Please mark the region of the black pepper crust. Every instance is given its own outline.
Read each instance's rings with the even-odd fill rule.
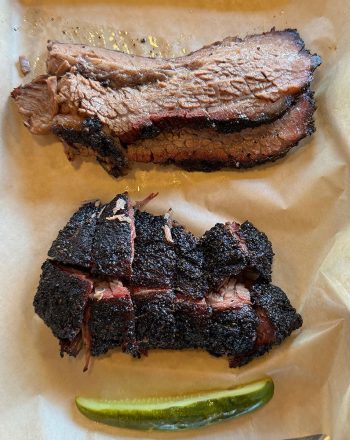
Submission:
[[[174,243],[177,260],[176,269],[174,280],[174,289],[179,292],[192,298],[204,298],[204,296],[208,290],[208,286],[207,277],[203,269],[204,259],[203,250],[199,244],[199,239],[189,232],[181,225],[176,224],[171,228],[171,233]]]
[[[33,303],[35,311],[44,321],[50,328],[55,336],[60,339],[67,339],[71,342],[81,330],[84,312],[89,296],[92,290],[92,283],[89,279],[81,278],[72,272],[68,272],[54,265],[51,261],[47,260],[42,267],[42,272],[38,288]]]
[[[135,318],[133,305],[130,296],[125,296],[91,301],[91,315],[89,325],[91,340],[91,355],[96,356],[106,353],[109,349],[122,346],[122,350],[137,356],[137,349],[135,339]]]
[[[209,330],[209,338],[207,346],[207,350],[214,356],[221,356],[225,355],[232,356],[243,354],[252,350],[254,346],[256,338],[257,317],[253,309],[250,305],[245,304],[240,308],[236,309],[232,308],[222,310],[213,308]]]
[[[106,170],[110,174],[116,177],[125,174],[128,168],[128,160],[126,156],[126,151],[121,145],[119,140],[104,132],[101,121],[96,117],[83,119],[80,129],[67,128],[60,125],[56,125],[52,127],[52,132],[66,143],[79,151],[79,146],[83,146],[92,150],[97,160]]]
[[[248,255],[247,262],[249,266],[257,271],[262,279],[271,282],[273,256],[274,256],[271,243],[265,234],[257,229],[248,221],[246,221],[240,226],[239,233],[240,237],[243,238],[248,249]]]
[[[157,288],[170,287],[172,286],[176,265],[176,255],[173,243],[167,241],[165,235],[164,228],[167,224],[167,220],[162,216],[155,216],[146,212],[141,212],[137,210],[135,213],[135,227],[136,231],[135,248],[135,254],[133,264],[132,284],[135,286],[140,286],[152,288]]]
[[[136,318],[135,324],[136,332],[136,339],[142,353],[151,348],[168,348],[173,346],[176,329],[174,314],[175,308],[175,293],[171,290],[154,290],[132,295]]]
[[[93,242],[92,255],[93,260],[92,269],[92,274],[102,275],[124,279],[130,279],[131,275],[132,254],[131,239],[131,221],[128,211],[128,197],[124,194],[119,194],[111,202],[101,208],[99,217]],[[124,203],[124,207],[116,212],[116,203]],[[119,219],[113,218],[115,215],[124,216]]]
[[[60,230],[57,237],[52,244],[50,250],[49,248],[48,256],[59,262],[64,264],[89,268],[91,265],[91,255],[93,238],[95,233],[97,214],[99,209],[97,202],[90,202],[81,206],[78,211],[74,213],[64,228]]]
[[[199,240],[168,216],[156,216],[138,210],[134,212],[136,232],[134,270],[131,277],[132,256],[133,216],[129,213],[130,204],[125,193],[117,196],[96,215],[97,207],[92,201],[81,207],[58,235],[49,252],[56,261],[48,260],[43,264],[39,286],[34,299],[34,309],[60,341],[61,352],[76,356],[82,345],[82,333],[89,329],[84,338],[87,348],[91,340],[91,354],[95,356],[105,353],[112,348],[121,346],[123,350],[138,358],[150,348],[202,348],[216,356],[229,355],[231,367],[241,366],[266,352],[274,345],[280,344],[291,332],[302,325],[302,320],[281,289],[269,284],[273,254],[271,245],[266,236],[247,221],[240,226],[236,223],[217,224]],[[251,305],[233,301],[212,305],[208,294],[225,295],[219,288],[233,276],[249,289]],[[122,281],[131,294],[90,300],[94,282]],[[256,282],[251,272],[257,272],[259,276]],[[107,220],[116,215],[121,217]]]
[[[209,335],[209,330],[211,315],[211,308],[205,302],[204,304],[193,301],[192,298],[183,298],[181,294],[181,298],[177,297],[175,303],[175,310],[174,314],[176,323],[176,332],[172,349],[195,348],[200,348],[204,349],[207,347]]]
[[[251,291],[251,299],[254,307],[258,306],[263,309],[270,320],[275,329],[275,344],[280,344],[286,337],[290,335],[292,331],[298,329],[302,324],[302,318],[291,304],[287,296],[282,289],[270,284],[260,283],[262,284],[255,284]]]
[[[246,256],[241,247],[239,240],[222,224],[217,223],[215,226],[205,233],[201,239],[200,243],[204,253],[204,257],[205,261],[204,266],[208,279],[210,289],[213,290],[220,288],[223,283],[230,277],[236,276],[246,267],[247,263]]]

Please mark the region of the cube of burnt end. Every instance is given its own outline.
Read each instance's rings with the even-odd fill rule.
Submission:
[[[134,227],[133,209],[126,194],[118,194],[111,202],[103,206],[98,216],[96,231],[93,243],[92,257],[93,259],[92,272],[98,275],[102,275],[119,279],[130,279],[133,256]]]
[[[57,338],[65,340],[66,345],[69,341],[73,341],[81,331],[84,315],[84,311],[93,287],[93,283],[85,274],[74,269],[69,269],[61,267],[48,260],[42,265],[42,272],[38,288],[33,303],[36,312],[43,320]]]
[[[238,234],[239,227],[239,223],[231,222],[233,223],[217,224],[206,232],[201,239],[200,244],[204,253],[204,267],[208,278],[209,286],[212,291],[216,291],[227,282],[231,277],[235,277],[247,267],[247,262],[248,250],[245,243]]]
[[[169,226],[169,220],[167,215],[163,216],[155,216],[147,212],[142,212],[136,209],[135,214],[135,227],[136,231],[135,248],[135,255],[133,263],[132,285],[139,287],[148,287],[151,289],[171,288],[172,287],[176,264],[176,255],[173,242],[171,236],[171,226]]]
[[[140,351],[145,353],[150,348],[168,348],[173,346],[176,328],[174,315],[175,309],[175,295],[172,289],[145,289],[139,288],[133,290],[132,297],[135,310],[136,320],[136,338],[140,348]]]
[[[173,348],[175,349],[190,348],[206,348],[208,343],[211,314],[211,307],[207,305],[205,299],[185,296],[177,292],[175,300],[175,310],[176,332]]]
[[[91,341],[91,355],[96,356],[105,353],[109,350],[116,347],[122,347],[123,351],[130,353],[135,356],[139,356],[135,340],[135,317],[133,305],[129,291],[119,280],[112,282],[96,282],[90,306],[90,315],[89,326]]]
[[[257,316],[251,304],[250,294],[243,284],[239,283],[234,279],[231,279],[226,286],[221,288],[217,294],[209,294],[206,299],[212,310],[211,321],[209,331],[209,338],[207,346],[207,350],[212,354],[216,356],[228,355],[229,356],[234,356],[249,352],[253,349],[256,339]]]
[[[278,345],[295,330],[302,326],[302,319],[290,302],[286,294],[279,288],[271,284],[257,283],[250,290],[253,307],[258,318],[257,333],[257,337],[253,349],[244,354],[233,357],[230,361],[230,367],[236,367],[246,364],[254,358],[262,355],[268,351],[273,345]]]
[[[247,247],[248,253],[247,260],[248,268],[255,273],[255,278],[270,282],[271,280],[273,256],[274,255],[271,243],[265,234],[253,226],[250,222],[246,221],[239,228],[238,234]]]
[[[173,284],[175,291],[183,295],[186,295],[193,299],[202,299],[208,290],[207,274],[204,271],[204,259],[203,250],[199,243],[199,239],[189,232],[182,226],[173,221],[173,224],[171,230],[171,234],[177,259],[176,268]]]
[[[69,265],[80,266],[88,269],[91,265],[91,260],[92,244],[96,226],[97,215],[99,211],[100,201],[92,201],[82,205],[77,212],[75,212],[66,225],[59,233],[52,245],[48,253],[49,257],[50,257],[61,263]]]

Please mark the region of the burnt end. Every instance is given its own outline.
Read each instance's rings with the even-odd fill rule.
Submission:
[[[181,295],[177,295],[175,305],[175,311],[176,333],[173,346],[174,349],[193,348],[206,348],[208,343],[209,335],[209,330],[211,314],[211,308],[206,304],[205,300],[198,300],[194,302],[192,298],[184,297]]]
[[[255,284],[251,291],[251,297],[254,308],[258,306],[263,309],[269,319],[275,330],[275,344],[280,344],[286,337],[290,335],[292,331],[298,329],[302,324],[302,318],[291,304],[285,293],[279,288],[273,285],[267,284]]]
[[[167,224],[167,220],[162,216],[154,216],[146,212],[135,211],[135,228],[136,232],[135,247],[135,254],[133,264],[132,285],[154,288],[172,287],[176,264],[176,255],[173,244],[166,240],[164,228]]]
[[[87,268],[91,266],[91,258],[92,244],[96,226],[97,213],[99,209],[97,204],[94,201],[83,205],[70,219],[64,228],[60,230],[57,237],[52,244],[48,254],[52,258],[61,263],[65,264]]]
[[[133,305],[130,296],[126,296],[118,298],[111,298],[91,301],[91,315],[89,325],[91,340],[91,355],[96,356],[106,353],[109,350],[116,347],[122,347],[123,351],[136,355],[137,351],[135,340],[135,322]]]
[[[192,298],[203,298],[208,290],[208,286],[207,277],[203,270],[204,260],[203,250],[199,244],[199,239],[189,232],[184,229],[181,225],[177,225],[172,228],[171,232],[174,243],[177,260],[176,271],[174,279],[174,289],[179,292]]]
[[[128,211],[128,200],[127,196],[123,194],[119,194],[108,204],[102,207],[97,223],[96,232],[94,238],[92,252],[93,265],[92,266],[92,273],[116,278],[129,279],[131,275],[132,254],[131,221]]]
[[[217,290],[227,279],[238,275],[247,265],[246,256],[237,237],[232,234],[224,225],[219,223],[204,234],[201,240],[201,244],[204,254],[204,269],[207,275],[210,289]]]
[[[240,227],[238,234],[244,240],[248,250],[248,257],[247,262],[249,266],[257,271],[262,279],[267,281],[271,281],[273,257],[274,253],[273,252],[271,243],[265,234],[254,227],[250,222],[246,221]]]
[[[145,351],[151,348],[168,348],[173,346],[175,337],[176,327],[174,314],[175,308],[175,293],[171,290],[149,290],[136,293],[132,296],[136,318],[135,322],[136,334],[136,340],[140,347],[140,351]]]
[[[50,261],[47,260],[42,267],[42,272],[38,288],[33,303],[35,311],[43,320],[57,338],[72,341],[81,330],[83,320],[84,310],[90,294],[92,290],[92,282],[86,278],[83,274],[75,273],[66,271],[56,266]]]
[[[235,356],[251,352],[254,346],[256,338],[257,316],[250,305],[244,305],[238,309],[230,308],[222,310],[218,309],[213,309],[209,331],[209,337],[207,349],[212,355],[219,356],[227,355],[230,356]]]
[[[54,125],[52,128],[52,132],[70,145],[78,144],[93,150],[99,163],[112,175],[117,177],[125,173],[128,166],[127,158],[125,154],[125,150],[121,145],[118,139],[106,134],[103,130],[101,122],[96,118],[87,118],[82,122],[80,130],[68,128],[58,125]]]

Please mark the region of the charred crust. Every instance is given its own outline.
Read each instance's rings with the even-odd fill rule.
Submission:
[[[242,249],[241,249],[239,240],[225,228],[225,225],[218,223],[203,235],[200,242],[204,254],[205,264],[205,270],[207,274],[209,286],[212,290],[218,289],[228,278],[236,276],[246,267],[247,263],[246,256]]]
[[[135,322],[136,334],[136,338],[141,350],[147,350],[151,348],[168,348],[173,346],[175,336],[176,328],[174,313],[175,297],[173,290],[143,294],[134,295],[133,300],[136,318]]]
[[[295,308],[291,305],[289,300],[285,293],[278,287],[268,284],[255,284],[251,292],[252,305],[261,307],[265,312],[275,329],[275,336],[276,334],[275,344],[279,344],[288,336],[302,325],[302,317],[296,312]]]
[[[162,216],[154,216],[146,212],[135,211],[135,227],[136,231],[135,248],[136,252],[134,258],[133,265],[132,284],[136,286],[141,286],[153,288],[171,287],[176,266],[176,254],[172,244],[166,241],[163,228],[167,224],[167,220]]]
[[[176,323],[176,331],[173,349],[194,348],[206,348],[208,344],[209,334],[209,329],[211,314],[211,308],[204,304],[199,304],[192,302],[190,296],[188,300],[176,301],[175,310],[174,314]]]
[[[118,139],[104,133],[101,122],[96,118],[86,118],[81,125],[81,130],[79,130],[68,128],[58,125],[54,125],[52,128],[52,132],[70,145],[74,145],[79,144],[89,148],[96,154],[96,158],[101,165],[111,174],[116,177],[124,173],[128,165],[127,158],[125,154],[125,150],[121,145]]]
[[[110,349],[122,346],[124,351],[136,354],[137,350],[135,339],[134,314],[133,305],[129,296],[120,298],[103,299],[99,301],[95,300],[91,302],[91,317],[89,321],[89,326],[91,337],[91,355],[96,356],[106,353]]]
[[[137,136],[141,139],[144,139],[151,138],[155,137],[159,135],[161,131],[155,124],[151,123],[149,124],[145,124],[140,127],[139,132],[139,136]]]
[[[93,242],[92,255],[93,260],[92,265],[92,273],[116,278],[129,280],[131,276],[132,251],[131,246],[131,221],[128,211],[128,199],[126,195],[121,194],[116,196],[112,201],[100,209],[100,213],[98,217],[96,230]],[[116,210],[116,204],[118,200],[124,202],[124,206],[120,209]]]
[[[254,346],[256,338],[257,317],[250,305],[244,305],[239,309],[232,309],[220,311],[213,310],[209,331],[209,337],[207,349],[210,353],[216,356],[224,356],[222,355],[235,356],[240,355],[251,351]]]
[[[172,227],[171,233],[174,243],[177,260],[176,271],[174,282],[175,290],[193,298],[203,298],[208,290],[208,285],[207,278],[204,272],[204,259],[203,250],[199,244],[199,239],[189,232],[184,229],[181,225],[176,225]]]
[[[133,216],[130,210],[132,205],[125,193],[118,195],[109,203],[100,208],[98,203],[86,202],[70,219],[66,227],[61,230],[50,251],[55,260],[47,260],[43,265],[38,289],[33,302],[35,310],[60,341],[60,353],[76,356],[84,343],[88,353],[97,356],[117,347],[137,358],[152,348],[203,348],[215,356],[230,356],[230,367],[240,366],[265,353],[274,345],[279,344],[296,329],[302,325],[302,318],[291,305],[285,293],[279,288],[269,284],[273,254],[271,244],[265,235],[247,221],[241,225],[235,222],[215,225],[200,240],[168,216],[157,216],[135,209]],[[134,272],[131,277],[131,253],[132,233],[130,225],[134,218],[136,227],[136,249]],[[91,249],[91,236],[94,236],[92,256],[87,259],[86,267],[82,267],[81,256],[85,249]],[[87,236],[90,241],[85,245],[85,228],[91,228]],[[222,293],[219,289],[227,285],[232,289]],[[97,217],[97,223],[91,225],[88,219]],[[79,252],[74,253],[74,243],[78,243]],[[92,120],[92,129],[99,129]]]
[[[248,255],[247,260],[248,266],[256,270],[262,279],[267,281],[271,281],[273,255],[272,246],[266,235],[257,229],[248,221],[246,221],[241,225],[238,233],[245,243],[248,249]]]
[[[33,303],[35,311],[50,328],[55,336],[60,339],[65,339],[72,341],[81,330],[83,320],[84,310],[87,303],[89,294],[91,293],[92,283],[85,279],[80,278],[55,266],[51,261],[47,260],[43,265],[39,285]]]
[[[70,219],[64,228],[60,230],[57,237],[52,244],[47,255],[50,257],[63,264],[87,268],[91,267],[91,258],[92,244],[95,231],[98,209],[99,209],[94,202],[91,202],[83,205]]]

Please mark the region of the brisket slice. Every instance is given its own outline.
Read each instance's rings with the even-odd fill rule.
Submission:
[[[75,212],[66,225],[58,234],[57,238],[56,238],[47,254],[52,258],[59,262],[64,264],[89,268],[91,265],[91,261],[92,244],[95,232],[97,216],[99,209],[99,201],[89,202],[82,205],[77,212]]]
[[[271,281],[273,254],[272,246],[266,235],[253,226],[249,221],[245,221],[239,228],[238,234],[245,244],[248,252],[247,259],[248,268],[256,273],[259,278],[270,282]]]
[[[130,279],[132,270],[133,248],[133,239],[134,241],[133,231],[134,227],[133,210],[126,194],[119,194],[109,203],[103,206],[98,215],[96,231],[94,236],[92,252],[92,273],[119,279]]]
[[[97,356],[102,354],[113,348],[121,346],[124,351],[137,356],[138,352],[135,339],[135,317],[133,305],[129,291],[121,282],[100,282],[95,285],[93,296],[90,307],[91,311],[90,319],[88,323],[91,337],[91,355]]]
[[[43,320],[57,338],[72,341],[80,333],[84,316],[84,311],[93,287],[92,281],[84,274],[76,270],[63,268],[58,266],[49,260],[42,265],[42,272],[38,288],[33,303],[35,311]]]
[[[204,270],[204,259],[203,250],[199,243],[199,239],[189,232],[182,226],[174,222],[171,231],[176,257],[176,268],[173,285],[175,291],[194,299],[202,299],[208,290],[207,276]]]
[[[235,367],[244,365],[254,358],[262,355],[268,351],[274,345],[278,345],[295,330],[302,326],[302,318],[291,304],[286,294],[279,288],[273,285],[264,283],[260,284],[259,283],[254,285],[250,292],[254,310],[258,318],[257,333],[255,344],[250,351],[236,355],[230,360],[230,366]]]
[[[133,264],[132,285],[139,287],[147,287],[151,289],[164,288],[171,288],[173,284],[173,280],[176,266],[176,255],[171,237],[171,228],[167,216],[155,216],[147,212],[142,212],[136,209],[135,214],[135,228],[136,232],[135,247],[135,254]]]
[[[175,308],[174,315],[175,319],[176,331],[173,345],[171,348],[175,349],[194,348],[199,348],[206,349],[208,341],[211,318],[211,307],[208,306],[204,298],[200,299],[193,296],[186,296],[177,292],[175,300]]]
[[[12,95],[25,119],[25,125],[35,134],[55,133],[63,142],[69,160],[77,155],[94,156],[111,175],[118,176],[128,171],[128,158],[134,161],[173,162],[188,169],[212,170],[224,166],[247,167],[282,156],[301,139],[313,131],[312,116],[314,106],[311,98],[305,95],[300,102],[299,96],[308,89],[315,69],[321,62],[320,58],[304,49],[304,43],[295,30],[272,31],[263,34],[249,36],[243,39],[229,38],[205,47],[189,55],[173,59],[151,59],[87,46],[61,43],[49,43],[48,75],[39,77],[30,83],[13,90]],[[242,134],[224,136],[217,131],[229,133],[258,125],[257,129],[243,130]],[[152,138],[160,134],[161,138],[140,143],[139,139]],[[272,122],[281,117],[286,128]],[[132,144],[127,152],[124,144]],[[259,126],[268,123],[266,129]]]
[[[176,328],[174,313],[175,311],[175,293],[170,289],[148,289],[138,288],[133,290],[132,295],[136,319],[135,317],[136,339],[141,353],[146,353],[149,348],[171,348],[174,343]]]
[[[207,300],[212,309],[212,313],[209,328],[209,336],[207,344],[207,350],[212,354],[216,356],[228,355],[229,356],[237,356],[251,351],[255,344],[256,339],[257,317],[251,303],[249,290],[245,288],[243,284],[237,283],[236,279],[231,279],[225,287],[221,288],[218,294],[212,294],[208,295]]]
[[[97,115],[99,119],[108,125],[112,132],[127,144],[141,137],[157,134],[163,127],[187,125],[193,122],[229,132],[246,126],[259,124],[279,117],[290,105],[294,97],[309,86],[314,69],[321,63],[320,58],[304,49],[304,44],[297,31],[288,29],[284,31],[271,31],[263,34],[247,36],[243,39],[229,37],[185,56],[173,59],[154,59],[125,54],[120,52],[79,45],[51,42],[48,46],[47,70],[50,75],[62,76],[60,89],[64,104],[85,113]]]
[[[199,130],[188,128],[166,130],[154,138],[141,140],[128,145],[127,154],[129,161],[141,162],[170,163],[183,167],[188,170],[195,170],[210,171],[224,167],[245,168],[268,161],[277,159],[283,156],[302,139],[314,132],[313,114],[315,110],[315,105],[312,93],[306,92],[297,99],[295,104],[279,119],[271,123],[252,128],[247,128],[235,133],[218,133],[211,129],[205,128]]]
[[[208,281],[210,290],[214,291],[220,288],[229,278],[238,276],[247,266],[247,258],[248,252],[245,244],[237,233],[240,224],[234,223],[217,224],[205,233],[201,239],[200,243],[204,254],[204,267]]]
[[[158,217],[139,210],[156,195],[152,194],[141,202],[131,203],[125,194],[119,194],[96,215],[97,205],[91,201],[84,205],[72,217],[56,239],[52,255],[61,261],[47,260],[43,265],[38,289],[34,299],[34,309],[60,341],[61,353],[76,356],[84,344],[86,351],[85,371],[88,367],[90,355],[98,356],[117,346],[137,358],[152,348],[170,349],[201,348],[216,356],[229,356],[231,367],[243,365],[255,357],[262,355],[274,345],[279,344],[294,330],[301,326],[302,320],[282,290],[268,283],[271,277],[272,249],[267,237],[247,221],[241,225],[235,222],[216,225],[199,240],[173,220],[170,213]],[[84,273],[82,260],[85,248],[87,253]],[[97,226],[93,225],[97,217]]]

